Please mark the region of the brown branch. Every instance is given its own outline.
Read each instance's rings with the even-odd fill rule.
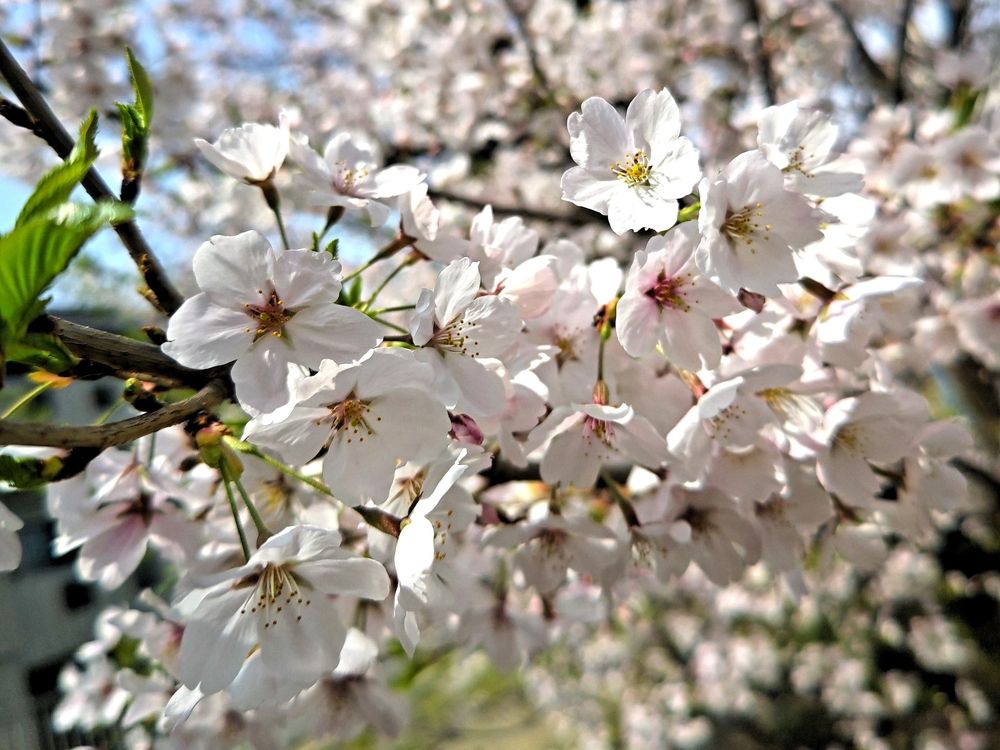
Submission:
[[[853,45],[858,59],[870,78],[883,95],[891,95],[894,86],[879,64],[872,58],[858,32],[850,13],[836,0],[828,0],[827,4],[830,8],[840,19]]]
[[[950,0],[944,5],[947,6],[950,23],[950,28],[949,47],[952,49],[958,49],[963,46],[965,35],[968,29],[971,6],[971,0]]]
[[[908,28],[915,4],[914,0],[904,0],[897,32],[895,78],[893,94],[893,100],[897,105],[905,100],[905,91],[904,70],[907,54],[907,42]]]
[[[777,88],[774,76],[772,61],[766,40],[758,0],[744,0],[747,16],[754,26],[754,50],[756,58],[758,71],[764,86],[765,99],[768,106],[774,105],[777,100]]]
[[[122,378],[134,377],[169,387],[183,386],[199,388],[211,381],[224,379],[224,368],[197,370],[184,367],[166,355],[156,346],[78,324],[59,318],[50,316],[41,320],[47,331],[57,335],[72,353],[88,362],[108,368],[107,374]]]
[[[550,101],[558,105],[558,101],[554,89],[547,75],[541,65],[538,53],[532,37],[527,27],[525,10],[514,0],[502,0],[505,6],[513,20],[519,35],[525,47],[529,63],[535,79]]]
[[[225,386],[219,381],[211,381],[193,396],[153,412],[110,424],[102,425],[55,425],[43,423],[0,420],[0,445],[22,445],[67,448],[105,448],[127,443],[170,426],[184,422],[199,412],[210,408],[221,402],[226,392]]]
[[[444,200],[475,208],[482,209],[488,205],[492,206],[493,214],[508,216],[519,216],[525,219],[559,223],[575,226],[583,226],[593,223],[606,224],[606,219],[601,215],[594,212],[584,211],[575,211],[571,213],[563,213],[525,207],[497,204],[481,199],[463,195],[444,190],[432,190],[428,192],[429,197],[436,200]]]
[[[0,39],[0,73],[23,106],[22,112],[30,119],[30,130],[45,141],[61,158],[65,159],[74,148],[74,140],[52,111],[38,89]],[[113,227],[142,276],[148,291],[144,295],[160,311],[169,316],[178,309],[183,299],[167,278],[163,270],[134,220],[118,224]],[[81,183],[94,200],[116,200],[116,196],[96,170],[91,167]],[[22,127],[26,127],[20,114],[8,106],[3,114],[10,121]]]

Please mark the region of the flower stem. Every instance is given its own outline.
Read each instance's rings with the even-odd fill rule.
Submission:
[[[370,316],[374,316],[389,313],[405,311],[416,309],[414,304],[408,304],[406,305],[401,305],[393,306],[371,310],[366,313]]]
[[[273,183],[272,178],[266,180],[259,184],[268,207],[271,209],[275,216],[277,225],[285,251],[291,248],[287,237],[280,206],[280,197],[278,192]]]
[[[676,224],[678,224],[697,219],[699,215],[701,206],[700,200],[679,210]]]
[[[408,335],[409,332],[404,328],[400,326],[385,320],[373,314],[369,314],[369,317],[373,320],[394,330],[402,334]]]
[[[258,546],[273,534],[264,522],[239,479],[236,478],[232,480],[236,487],[252,519],[258,533]],[[224,462],[221,466],[225,475],[228,475],[228,470]]]
[[[416,259],[413,255],[406,258],[383,279],[364,303],[362,309],[366,309],[371,306],[377,297],[384,289],[393,278],[397,275],[405,268],[413,264]]]
[[[21,408],[28,404],[52,385],[52,382],[43,382],[27,392],[5,411],[0,417],[0,419],[6,419],[10,417]]]
[[[412,244],[413,239],[402,234],[382,248],[371,258],[353,271],[342,278],[342,283],[345,283],[362,273],[376,263],[394,254],[400,250]]]
[[[230,447],[241,453],[252,455],[285,474],[298,480],[310,486],[327,496],[334,497],[333,492],[322,482],[306,475],[261,451],[253,445],[228,436],[224,439]]]
[[[228,478],[227,472],[222,464],[220,470],[226,495],[239,537],[244,558],[244,561],[248,561],[251,555],[246,536],[239,516],[239,512]]]

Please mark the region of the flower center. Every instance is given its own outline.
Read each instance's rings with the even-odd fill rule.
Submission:
[[[615,435],[614,423],[587,415],[584,419],[584,437],[592,435],[610,449]]]
[[[443,352],[450,352],[468,356],[475,357],[479,355],[477,342],[465,333],[469,326],[462,318],[458,318],[440,329],[436,326],[429,345]]]
[[[731,210],[727,211],[726,218],[722,226],[722,232],[733,241],[741,241],[748,245],[753,246],[754,237],[760,232],[762,226],[757,220],[763,217],[763,204],[758,202],[751,206],[746,206],[735,212]],[[763,228],[765,232],[769,233],[772,228],[772,224],[764,224]],[[768,234],[764,234],[764,240],[770,239]]]
[[[250,574],[236,581],[233,588],[253,588],[239,611],[241,615],[249,613],[260,617],[264,623],[264,630],[278,625],[279,617],[291,617],[294,613],[296,622],[302,620],[301,608],[308,607],[312,600],[304,598],[302,590],[294,575],[286,566],[277,564],[268,564],[261,571]]]
[[[360,400],[352,395],[340,402],[328,404],[329,414],[325,419],[330,422],[332,431],[331,440],[342,434],[347,435],[347,442],[351,443],[355,437],[362,443],[366,437],[372,437],[375,433],[369,422],[370,403]],[[374,421],[381,422],[382,416],[376,416]],[[321,419],[316,422],[318,424],[325,420]]]
[[[647,155],[643,149],[637,149],[630,154],[626,154],[624,160],[611,165],[611,171],[623,182],[630,187],[648,184],[651,171]]]
[[[575,342],[571,336],[567,335],[556,334],[554,342],[557,348],[556,361],[560,368],[569,361],[578,361],[579,357],[576,351]]]
[[[338,170],[333,181],[333,187],[335,191],[345,195],[356,196],[356,186],[366,180],[370,172],[366,166],[360,165],[353,167],[348,167],[346,161],[342,160],[337,163]]]
[[[666,308],[677,309],[687,313],[690,309],[690,305],[685,301],[682,291],[685,281],[684,277],[669,277],[661,271],[654,285],[644,293],[656,302],[661,309]]]
[[[282,339],[286,336],[285,325],[293,318],[297,311],[285,308],[284,303],[272,286],[266,299],[263,304],[244,304],[244,312],[257,323],[255,330],[247,327],[246,332],[254,331],[254,343],[268,334]],[[259,294],[264,294],[263,290],[258,290]]]

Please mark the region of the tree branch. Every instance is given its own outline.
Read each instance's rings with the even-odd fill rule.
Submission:
[[[897,104],[903,103],[905,97],[904,67],[907,55],[907,33],[909,24],[915,5],[914,0],[904,0],[897,32],[895,79],[893,94],[893,101]]]
[[[555,92],[548,77],[540,63],[539,56],[532,37],[527,28],[525,13],[524,9],[514,0],[502,0],[513,20],[527,52],[528,60],[536,81],[551,101],[558,104]]]
[[[879,64],[872,58],[859,34],[849,13],[837,0],[828,0],[827,4],[830,8],[841,20],[845,30],[850,38],[857,56],[866,72],[883,95],[890,95],[893,91],[893,85]]]
[[[226,368],[216,368],[208,370],[197,370],[184,367],[166,355],[156,346],[78,324],[56,317],[50,316],[42,319],[48,331],[59,337],[71,352],[85,360],[108,368],[111,375],[122,378],[134,377],[169,387],[184,386],[198,388],[213,380],[223,380]]]
[[[107,425],[55,425],[43,423],[0,420],[0,445],[22,445],[67,448],[106,448],[126,443],[173,425],[184,422],[199,412],[211,408],[222,401],[226,392],[225,386],[219,381],[211,381],[193,396],[153,412]]]
[[[593,223],[600,223],[605,224],[606,220],[599,214],[587,211],[578,211],[571,213],[561,213],[526,207],[500,205],[484,200],[458,194],[445,190],[429,190],[428,194],[430,198],[437,200],[444,200],[481,209],[491,204],[494,214],[510,216],[519,216],[526,219],[560,223],[576,226],[583,226]]]
[[[38,89],[0,39],[0,73],[23,106],[23,111],[30,120],[30,130],[46,142],[63,159],[69,156],[75,141],[52,111]],[[113,226],[138,269],[149,291],[143,295],[160,311],[168,316],[176,311],[184,300],[169,281],[135,222],[130,220]],[[117,200],[116,196],[93,166],[84,177],[82,184],[94,200]],[[25,128],[22,115],[8,105],[0,109],[1,113],[11,122]]]
[[[765,99],[768,106],[774,105],[777,100],[777,90],[770,53],[766,42],[758,0],[744,0],[747,16],[754,26],[754,47],[758,71],[764,86]]]
[[[950,30],[949,45],[951,49],[958,49],[962,47],[967,29],[971,6],[971,0],[950,0],[945,4],[948,10],[950,23]]]

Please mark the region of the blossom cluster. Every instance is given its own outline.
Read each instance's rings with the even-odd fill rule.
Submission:
[[[924,540],[965,501],[965,480],[951,461],[972,451],[972,438],[961,422],[934,419],[926,401],[900,374],[910,341],[932,341],[942,362],[963,349],[995,365],[997,295],[990,291],[953,306],[941,278],[950,268],[930,268],[901,244],[916,217],[941,205],[1000,197],[1000,148],[975,125],[926,133],[933,148],[901,146],[902,116],[879,111],[843,154],[831,119],[794,101],[759,113],[755,147],[719,164],[703,164],[668,89],[640,91],[623,114],[599,96],[588,99],[567,120],[572,167],[562,176],[563,199],[604,215],[616,236],[645,243],[624,266],[566,238],[544,237],[517,216],[499,219],[488,205],[459,232],[429,196],[426,174],[409,165],[383,166],[376,148],[362,137],[340,131],[319,154],[283,114],[278,125],[247,123],[197,147],[227,177],[259,189],[280,220],[279,190],[293,190],[326,215],[326,227],[304,246],[275,246],[257,230],[210,238],[193,255],[196,292],[170,319],[162,351],[189,369],[229,367],[235,400],[245,414],[187,433],[178,426],[101,455],[79,476],[48,490],[59,552],[79,549],[78,574],[107,588],[119,587],[151,549],[178,572],[170,599],[108,616],[107,635],[65,677],[74,687],[58,718],[62,726],[113,721],[161,747],[240,740],[281,743],[311,720],[310,733],[346,737],[369,725],[397,732],[403,714],[380,680],[379,657],[396,640],[409,655],[422,643],[481,646],[501,668],[518,668],[577,624],[600,620],[608,604],[696,572],[719,588],[765,573],[794,598],[807,595],[807,561],[814,554],[869,572],[889,556],[888,536]],[[398,217],[398,236],[363,266],[347,271],[322,240],[346,213],[377,228]],[[117,673],[108,655],[124,637],[138,644],[139,668]],[[876,217],[874,195],[894,195],[893,216]],[[929,305],[948,309],[947,316],[919,316]],[[4,516],[1,541],[18,525]]]

